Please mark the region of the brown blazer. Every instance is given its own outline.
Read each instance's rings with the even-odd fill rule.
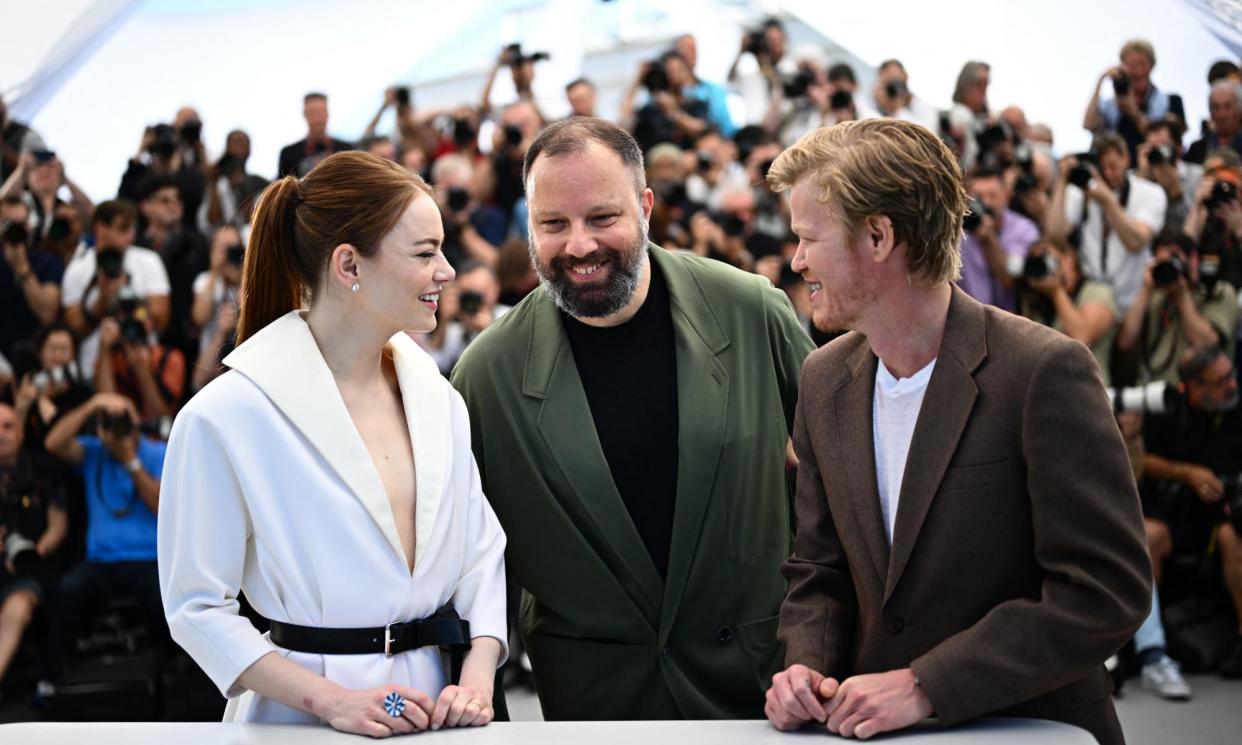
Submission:
[[[943,341],[915,428],[900,494],[891,550],[881,520],[873,447],[872,404],[877,359],[860,333],[844,335],[806,358],[793,436],[798,459],[795,551],[782,570],[790,585],[781,612],[779,636],[787,645],[787,664],[801,663],[835,678],[912,667],[941,721],[949,725],[985,715],[1024,716],[1068,721],[1090,730],[1102,742],[1123,742],[1109,696],[1113,688],[1102,663],[1128,640],[1148,614],[1152,579],[1138,497],[1124,447],[1093,357],[1086,347],[1048,328],[978,303],[954,286]]]

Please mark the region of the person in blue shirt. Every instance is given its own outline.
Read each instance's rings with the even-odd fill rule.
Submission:
[[[674,41],[674,49],[684,58],[693,78],[693,85],[687,87],[685,94],[689,97],[707,103],[707,118],[710,124],[726,138],[731,138],[737,130],[727,106],[727,91],[722,85],[700,79],[695,72],[697,60],[697,46],[694,36],[690,34],[683,34]]]
[[[1126,140],[1132,162],[1136,160],[1136,147],[1144,139],[1149,123],[1162,119],[1166,114],[1173,113],[1184,121],[1185,117],[1181,97],[1159,90],[1151,79],[1151,73],[1156,63],[1155,49],[1146,39],[1132,39],[1124,44],[1119,53],[1120,64],[1109,69],[1100,76],[1084,117],[1083,128],[1095,133],[1106,130],[1116,132]],[[1114,94],[1112,98],[1102,99],[1101,92],[1105,80],[1111,81]]]
[[[156,517],[166,444],[139,434],[137,413],[132,402],[119,394],[99,393],[63,417],[49,432],[44,442],[48,452],[74,467],[83,478],[86,506],[86,558],[62,578],[50,626],[48,674],[53,683],[63,672],[65,653],[72,648],[81,630],[82,622],[94,608],[115,597],[132,597],[145,609],[151,638],[158,640],[168,638],[160,596],[156,558]],[[77,434],[94,421],[95,435]]]

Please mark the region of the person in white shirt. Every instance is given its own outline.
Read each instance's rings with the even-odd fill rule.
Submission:
[[[170,632],[228,698],[225,721],[298,723],[322,721],[342,731],[381,737],[421,730],[486,724],[493,716],[493,680],[506,649],[504,533],[482,493],[463,401],[406,332],[431,331],[441,288],[455,276],[442,251],[443,225],[429,186],[401,166],[374,155],[356,151],[333,154],[303,178],[285,177],[267,189],[257,208],[243,273],[237,348],[223,361],[230,369],[193,397],[174,423],[164,468],[157,540],[161,589]],[[239,591],[272,626],[263,636],[237,611]],[[454,649],[451,672],[442,665],[440,645]]]
[[[899,119],[919,124],[934,132],[939,131],[939,113],[935,107],[913,94],[908,87],[908,76],[902,63],[896,59],[889,59],[880,63],[872,91],[872,102],[876,115]]]
[[[161,333],[168,324],[170,313],[170,283],[163,261],[155,251],[132,245],[135,237],[136,210],[128,201],[112,200],[98,204],[92,216],[92,230],[95,240],[94,249],[82,245],[67,267],[62,282],[62,301],[65,311],[65,320],[78,338],[82,339],[79,354],[79,365],[83,375],[92,380],[100,350],[98,327],[103,318],[117,316],[120,311],[122,288],[126,288],[143,301],[154,330]]]
[[[1096,138],[1091,151],[1099,167],[1080,162],[1076,156],[1068,156],[1061,161],[1048,212],[1046,234],[1076,242],[1086,278],[1106,283],[1113,289],[1119,310],[1124,313],[1142,286],[1145,269],[1151,258],[1151,242],[1164,225],[1168,197],[1160,186],[1128,172],[1129,156],[1125,142],[1119,135],[1104,133]]]

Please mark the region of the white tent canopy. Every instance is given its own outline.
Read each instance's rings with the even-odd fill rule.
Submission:
[[[1083,111],[1100,72],[1116,63],[1119,47],[1132,36],[1150,39],[1158,52],[1153,79],[1160,88],[1182,94],[1192,131],[1206,114],[1206,69],[1217,59],[1237,60],[1242,38],[1232,19],[1240,4],[1226,0],[1075,1],[871,0],[865,3],[815,0],[746,3],[721,0],[517,0],[437,2],[286,0],[55,0],[47,3],[19,3],[5,10],[6,26],[23,31],[0,47],[0,83],[15,118],[31,123],[66,163],[69,174],[97,200],[112,195],[146,125],[170,120],[178,107],[193,105],[204,119],[203,139],[214,156],[231,128],[243,128],[252,135],[252,172],[273,176],[279,147],[302,137],[301,96],[312,89],[330,94],[333,135],[356,139],[379,105],[385,87],[397,81],[413,82],[420,107],[475,102],[497,51],[508,41],[551,52],[553,60],[540,66],[535,89],[550,115],[564,114],[563,84],[586,72],[601,86],[600,113],[613,115],[637,65],[682,31],[694,33],[699,43],[699,75],[722,81],[745,28],[770,12],[780,13],[804,40],[823,45],[830,60],[852,61],[865,84],[879,61],[897,56],[909,71],[914,92],[938,106],[947,106],[958,71],[966,60],[984,60],[992,65],[991,107],[1021,104],[1030,121],[1050,124],[1062,153],[1085,148],[1089,137],[1081,128]],[[501,102],[512,93],[507,74],[500,75],[492,99]]]

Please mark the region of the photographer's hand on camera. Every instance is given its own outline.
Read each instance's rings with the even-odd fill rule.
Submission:
[[[1183,483],[1200,499],[1205,503],[1210,505],[1218,503],[1224,495],[1224,485],[1218,477],[1208,468],[1198,465],[1187,463],[1182,463],[1175,466],[1179,480]]]

